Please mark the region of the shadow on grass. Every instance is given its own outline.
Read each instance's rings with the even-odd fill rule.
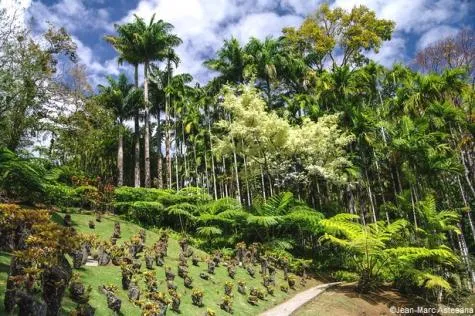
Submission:
[[[10,270],[10,266],[11,254],[6,252],[1,251],[0,254],[0,259],[1,257],[0,264],[0,273],[4,273],[8,274],[9,270]]]

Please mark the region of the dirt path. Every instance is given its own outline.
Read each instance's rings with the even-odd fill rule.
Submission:
[[[260,314],[260,316],[287,316],[289,315],[300,307],[308,302],[323,292],[328,288],[335,285],[342,283],[340,282],[336,282],[334,283],[330,283],[324,284],[311,288],[296,295],[292,298],[281,304],[276,306],[269,310]]]

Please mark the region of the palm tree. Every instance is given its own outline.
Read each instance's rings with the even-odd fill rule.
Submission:
[[[249,42],[245,47],[245,51],[248,56],[251,70],[257,77],[259,79],[264,81],[264,90],[267,96],[267,102],[269,107],[271,105],[272,97],[272,84],[277,78],[277,70],[281,63],[283,58],[279,41],[268,36],[263,42],[256,38],[251,38]]]
[[[153,61],[163,61],[169,53],[170,48],[177,46],[181,43],[181,39],[175,35],[170,33],[173,28],[173,25],[162,20],[155,21],[155,14],[147,25],[143,18],[135,16],[135,21],[131,24],[130,28],[132,35],[132,44],[134,48],[132,54],[137,62],[144,64],[144,98],[145,108],[144,114],[145,124],[144,139],[145,179],[145,187],[151,187],[150,161],[150,125],[149,76],[150,63]]]
[[[247,57],[245,52],[236,38],[232,38],[229,40],[225,40],[222,48],[217,53],[217,58],[207,60],[204,64],[210,69],[221,73],[217,80],[221,83],[243,83],[245,75],[246,61]]]
[[[134,85],[128,83],[127,78],[122,72],[116,81],[112,76],[106,77],[109,84],[108,86],[100,85],[98,86],[100,93],[98,97],[104,106],[112,110],[116,118],[119,128],[118,145],[117,160],[118,176],[117,185],[122,187],[124,178],[123,165],[123,124],[124,120],[128,119],[134,115],[136,108],[142,103],[140,99],[142,96],[142,91],[134,87]]]
[[[115,28],[118,34],[117,36],[111,35],[107,35],[103,38],[114,47],[119,54],[118,60],[119,64],[126,62],[134,66],[134,83],[137,90],[139,86],[138,79],[138,66],[140,63],[138,48],[135,43],[136,25],[133,23],[127,23],[122,25],[115,25]],[[139,188],[141,183],[140,176],[140,123],[139,125],[140,108],[134,108],[134,186]]]

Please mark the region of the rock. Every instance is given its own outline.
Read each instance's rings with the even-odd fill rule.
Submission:
[[[175,277],[175,275],[171,270],[171,268],[168,268],[165,272],[166,280],[169,281],[167,280],[173,281]]]
[[[177,288],[177,286],[172,282],[174,281],[167,280],[167,289],[176,290]]]
[[[153,266],[154,258],[152,256],[148,255],[147,256],[146,254],[145,259],[146,268],[151,270],[152,268],[153,270]]]
[[[75,269],[79,269],[83,264],[83,254],[81,250],[76,250],[71,254],[73,261],[73,268]]]
[[[247,271],[252,278],[256,277],[255,276],[255,270],[250,266],[248,266],[247,269]]]
[[[238,288],[237,289],[239,293],[245,295],[246,293],[245,285],[243,284],[238,284]]]
[[[142,265],[142,262],[139,260],[134,260],[132,266],[133,269],[136,270],[140,270]]]
[[[62,299],[67,286],[72,276],[72,269],[67,260],[63,255],[58,260],[58,264],[50,267],[44,270],[42,276],[42,290],[43,298],[46,303],[47,307],[47,316],[54,316],[58,315],[61,304]]]
[[[98,265],[103,266],[108,265],[111,259],[110,260],[110,256],[107,252],[103,251],[99,254],[98,261]]]
[[[184,266],[180,266],[182,265],[178,266],[178,276],[182,278],[185,278],[187,276],[188,272],[187,268]]]
[[[73,226],[72,225],[72,219],[70,214],[66,214],[63,219],[63,222],[64,226],[69,227]]]
[[[86,294],[86,289],[84,285],[80,282],[71,282],[69,288],[70,296],[73,301],[80,303],[86,303],[88,299],[88,297]]]
[[[115,312],[115,313],[119,313],[121,308],[121,301],[114,293],[110,292],[109,292],[106,294],[107,298],[107,302],[108,308]]]
[[[18,315],[25,316],[44,316],[48,315],[47,311],[48,313],[47,305],[44,301],[39,299],[33,295],[27,294],[22,292],[19,296],[18,308]],[[54,314],[49,314],[50,316]]]
[[[215,269],[215,265],[216,266],[214,261],[209,261],[208,264],[208,273],[210,274],[214,274],[215,272],[214,273]]]
[[[139,287],[135,284],[133,284],[129,286],[128,293],[128,298],[132,301],[138,301],[140,298],[140,291]]]
[[[195,266],[199,266],[200,259],[196,256],[193,256],[192,259],[192,264]]]
[[[93,308],[90,304],[87,303],[83,304],[78,304],[75,310],[76,314],[74,315],[79,316],[94,316],[95,314],[95,308]]]
[[[184,281],[184,286],[187,288],[191,288],[189,289],[193,288],[192,283],[193,281],[191,277],[187,276],[185,276]]]

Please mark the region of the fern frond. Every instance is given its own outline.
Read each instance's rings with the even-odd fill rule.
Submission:
[[[277,216],[260,216],[252,215],[247,218],[248,225],[249,224],[251,224],[259,226],[266,228],[277,225],[280,222],[278,221],[279,217]]]

